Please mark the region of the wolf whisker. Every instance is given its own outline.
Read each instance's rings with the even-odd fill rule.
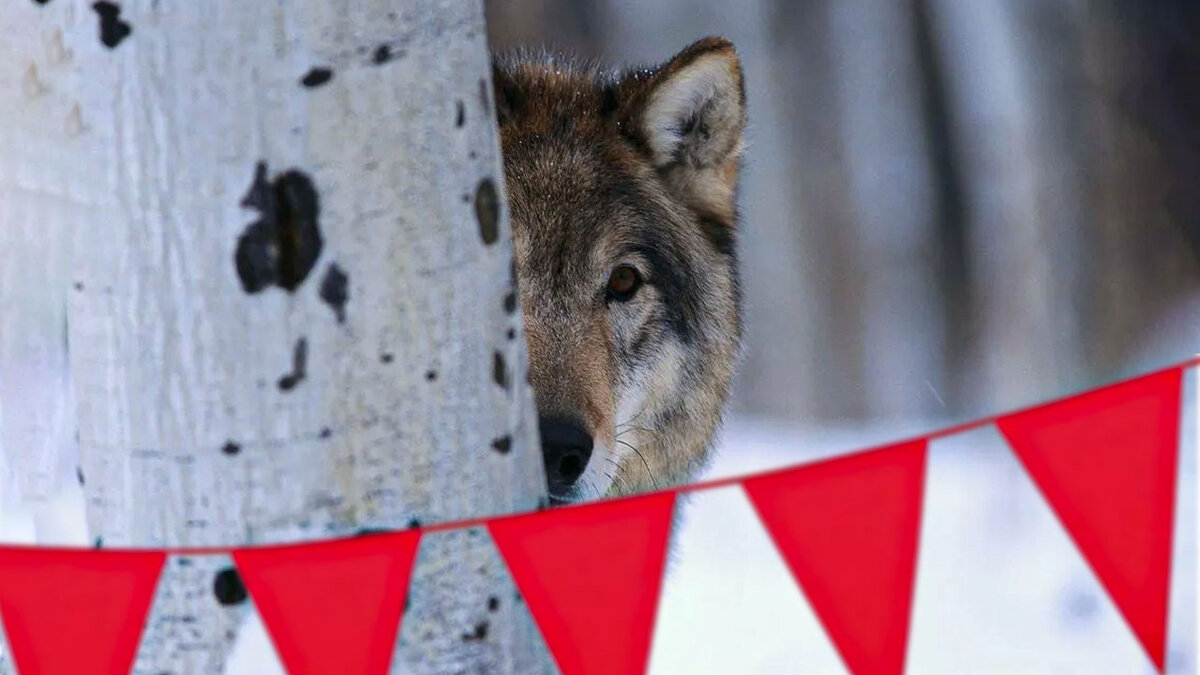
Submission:
[[[629,448],[640,458],[650,477],[652,484],[655,489],[660,489],[657,481],[645,458],[639,450],[634,446],[625,441],[623,441],[618,438],[616,442]]]
[[[648,408],[644,408],[634,415],[625,422],[617,425],[618,430],[622,427],[629,426],[635,422],[641,417],[648,412]]]
[[[633,431],[639,431],[651,434],[656,433],[656,429],[634,426],[626,426],[618,425],[617,430],[617,436],[620,437],[620,436]]]
[[[606,457],[605,460],[617,470],[610,473],[605,474],[611,481],[621,483],[624,487],[624,492],[631,492],[630,486],[625,480],[620,477],[619,472],[620,464],[610,457]]]

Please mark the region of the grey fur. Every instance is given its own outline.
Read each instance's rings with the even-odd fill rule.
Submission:
[[[727,396],[742,330],[736,251],[736,187],[745,117],[741,70],[733,45],[719,38],[705,38],[658,67],[609,71],[546,54],[522,53],[495,57],[494,81],[513,231],[517,276],[529,347],[532,382],[540,414],[570,418],[583,424],[596,439],[596,449],[582,478],[566,499],[578,500],[646,491],[689,481],[706,464]],[[619,302],[606,290],[609,273],[618,265],[633,265],[646,281],[631,300]]]

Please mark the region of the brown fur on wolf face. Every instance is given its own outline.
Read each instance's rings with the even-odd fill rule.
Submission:
[[[742,74],[733,45],[721,38],[705,38],[656,68],[608,72],[544,55],[515,54],[495,57],[493,72],[521,300],[551,496],[560,502],[651,490],[687,481],[705,464],[727,395],[740,336],[740,298],[735,250],[736,188],[745,119]]]

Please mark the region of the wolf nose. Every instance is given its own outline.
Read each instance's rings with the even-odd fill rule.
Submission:
[[[593,438],[577,423],[563,419],[543,418],[538,422],[549,490],[552,496],[561,496],[575,483],[585,470],[593,449]]]

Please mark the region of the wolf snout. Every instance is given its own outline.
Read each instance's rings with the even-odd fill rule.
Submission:
[[[543,455],[550,496],[559,500],[565,499],[565,495],[583,473],[592,454],[593,438],[579,423],[561,418],[541,418],[539,424]]]

